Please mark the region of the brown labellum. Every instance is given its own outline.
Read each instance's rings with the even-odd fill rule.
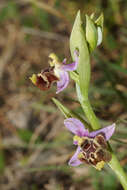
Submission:
[[[100,146],[104,148],[107,148],[107,143],[104,136],[102,135],[104,134],[99,134],[94,138],[94,142],[96,145],[97,143],[99,147]]]
[[[108,150],[107,143],[104,136],[102,135],[104,134],[98,134],[95,138],[85,137],[83,137],[83,141],[81,145],[81,150],[82,148],[81,155],[83,155],[78,158],[83,162],[88,163],[86,164],[91,164],[95,166],[100,162],[102,161],[107,162],[109,162],[111,159],[111,155],[109,151]]]
[[[53,71],[53,69],[54,68],[50,67],[46,69],[41,72],[42,73],[37,74],[37,79],[36,86],[42,90],[48,90],[53,82],[55,82],[59,80],[55,75]]]

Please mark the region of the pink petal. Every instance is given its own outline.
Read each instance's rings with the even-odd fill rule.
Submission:
[[[74,52],[75,62],[78,62],[79,58],[79,53],[76,49]]]
[[[83,163],[78,159],[78,154],[80,153],[81,149],[78,145],[78,147],[75,153],[69,161],[68,165],[69,164],[71,166],[77,166]]]
[[[105,135],[106,140],[109,140],[110,138],[113,134],[115,130],[115,123],[111,125],[96,131],[91,132],[89,135],[89,137],[95,137],[97,134],[102,133]]]
[[[60,79],[57,83],[57,90],[56,94],[57,94],[63,90],[65,88],[66,88],[69,82],[69,76],[67,72],[63,71],[61,71],[60,74]]]
[[[77,69],[78,63],[78,58],[77,51],[74,51],[75,61],[74,62],[70,64],[66,64],[66,58],[64,59],[62,63],[63,65],[62,64],[62,69],[65,71],[73,71]]]
[[[78,145],[78,141],[73,141],[74,146],[75,145]]]
[[[86,130],[84,126],[81,122],[80,120],[73,118],[69,118],[65,120],[64,119],[64,123],[68,130],[69,130],[76,135],[80,136],[80,137],[84,136],[88,136],[89,133],[88,130]]]
[[[77,69],[78,62],[72,62],[74,63],[63,65],[62,64],[62,69],[65,71],[73,71]]]
[[[66,65],[66,61],[67,59],[65,57],[62,63],[64,65]]]

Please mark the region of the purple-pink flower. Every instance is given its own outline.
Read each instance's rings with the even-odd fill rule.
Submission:
[[[65,120],[64,123],[67,129],[72,132],[75,136],[74,137],[74,142],[72,142],[76,145],[78,145],[77,149],[75,153],[70,160],[69,163],[70,166],[77,166],[85,162],[85,163],[93,165],[96,169],[101,170],[106,162],[109,162],[111,159],[111,155],[108,149],[108,145],[107,145],[106,141],[108,141],[113,134],[115,130],[115,123],[111,125],[101,129],[91,132],[90,132],[86,129],[81,121],[75,118],[69,118]]]
[[[71,71],[73,71],[77,69],[78,62],[78,58],[76,50],[74,53],[75,59],[75,61],[74,62],[70,64],[66,64],[66,59],[63,60],[63,62],[60,62],[55,54],[51,53],[49,56],[50,60],[49,65],[50,63],[50,67],[49,68],[42,71],[36,75],[37,74],[33,74],[31,78],[30,76],[30,79],[34,85],[35,85],[41,89],[42,90],[48,90],[52,84],[52,83],[56,82],[57,84],[57,90],[56,92],[57,94],[62,91],[68,86],[69,80],[69,76],[68,72]]]

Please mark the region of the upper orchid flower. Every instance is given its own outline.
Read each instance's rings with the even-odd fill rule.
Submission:
[[[61,91],[65,88],[66,88],[69,82],[69,76],[68,71],[73,71],[77,69],[78,61],[78,59],[77,52],[74,52],[75,56],[75,62],[74,62],[70,64],[66,64],[66,59],[63,60],[63,62],[60,62],[55,54],[53,54],[53,53],[49,55],[50,61],[49,60],[50,67],[47,69],[36,75],[34,73],[30,78],[33,83],[42,90],[46,90],[50,88],[50,87],[53,82],[57,82],[57,89],[56,93],[62,92]]]
[[[115,130],[115,124],[113,124],[102,129],[91,132],[89,132],[79,120],[74,118],[69,118],[65,120],[64,123],[68,130],[70,130],[74,135],[75,133],[74,140],[74,144],[77,145],[78,145],[78,147],[75,153],[69,162],[69,165],[73,166],[77,166],[83,163],[84,162],[88,164],[93,165],[96,169],[101,170],[104,166],[105,162],[109,162],[111,159],[111,155],[108,149],[108,146],[106,141],[108,141],[113,134]]]

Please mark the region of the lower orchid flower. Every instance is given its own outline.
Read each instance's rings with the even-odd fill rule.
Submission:
[[[111,125],[101,129],[91,132],[88,131],[81,122],[80,120],[73,118],[69,118],[65,120],[64,123],[68,130],[69,130],[75,135],[73,139],[75,145],[78,145],[78,147],[75,153],[70,160],[69,163],[70,166],[77,166],[83,163],[85,163],[94,166],[96,169],[101,170],[104,166],[105,163],[110,161],[111,159],[111,153],[109,152],[107,142],[113,134],[115,130],[115,123]]]
[[[34,85],[35,85],[42,90],[48,90],[53,82],[57,82],[57,89],[56,93],[58,93],[65,89],[68,85],[69,81],[69,76],[68,71],[73,71],[77,69],[78,62],[78,58],[76,50],[74,53],[75,57],[75,62],[74,62],[70,64],[66,64],[66,59],[63,60],[63,62],[60,62],[55,54],[51,53],[49,56],[50,60],[49,64],[50,64],[49,68],[46,69],[40,73],[36,74],[33,74],[31,78],[30,76],[30,79]]]

